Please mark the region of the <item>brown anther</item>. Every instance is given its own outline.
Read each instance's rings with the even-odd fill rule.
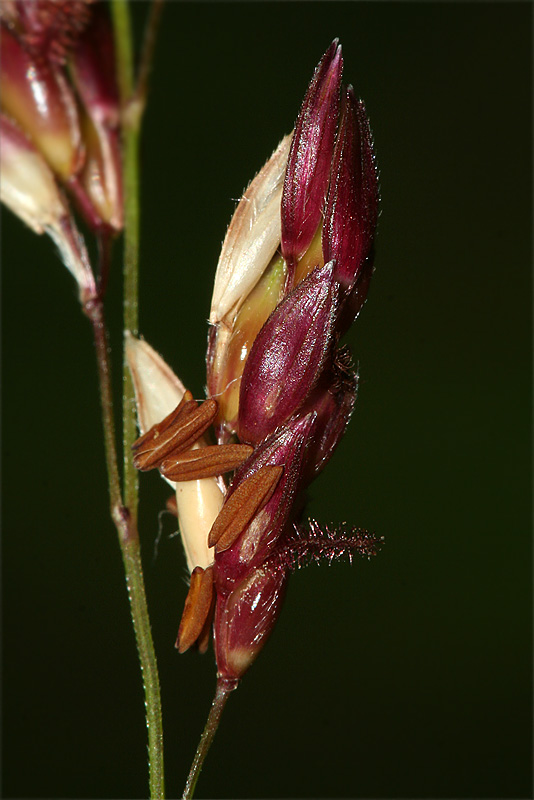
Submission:
[[[196,646],[200,654],[203,654],[207,651],[212,630],[212,625],[215,611],[216,597],[216,592],[213,591],[212,601],[202,630],[196,641]]]
[[[203,641],[205,637],[204,627],[209,620],[214,591],[213,586],[213,565],[204,569],[198,565],[192,572],[190,585],[180,623],[176,646],[180,653],[184,652],[195,643],[201,634],[204,634]]]
[[[194,401],[192,393],[188,390],[186,390],[181,400],[173,411],[160,422],[154,425],[134,442],[131,449],[136,452],[147,443],[157,439],[161,433],[168,429],[173,422],[183,413],[185,407],[192,403],[197,407],[196,401]]]
[[[144,471],[159,467],[164,460],[172,454],[180,453],[190,448],[200,437],[212,423],[217,411],[217,404],[215,400],[209,398],[199,406],[190,411],[185,407],[180,414],[176,417],[167,430],[155,432],[153,442],[142,445],[142,452],[137,451],[134,456],[134,464],[136,468]]]
[[[209,547],[216,546],[216,552],[221,552],[229,548],[246,528],[254,516],[270,499],[278,483],[283,472],[283,466],[266,465],[262,467],[239,485],[224,504],[210,531],[208,541]]]
[[[202,632],[197,641],[198,653],[203,654],[207,651],[209,643],[211,628],[211,624],[206,624]]]
[[[176,482],[194,480],[223,474],[234,469],[244,462],[253,453],[253,448],[247,445],[228,444],[230,445],[217,445],[203,447],[174,456],[165,460],[159,467],[161,473],[168,479]]]

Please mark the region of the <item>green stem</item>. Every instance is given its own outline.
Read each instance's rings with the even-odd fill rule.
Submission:
[[[126,354],[123,350],[123,424],[124,504],[128,510],[127,534],[120,539],[130,602],[130,609],[134,627],[144,686],[148,739],[150,794],[152,799],[164,797],[163,735],[159,678],[147,607],[137,526],[138,488],[138,476],[131,457],[131,445],[137,437],[134,387],[127,363]],[[143,106],[134,94],[133,45],[129,3],[125,0],[112,0],[112,13],[117,54],[117,74],[121,99],[122,121],[124,222],[123,315],[123,328],[137,335],[138,329],[139,226],[139,140]]]
[[[139,198],[140,186],[138,165],[139,153],[139,138],[141,118],[139,104],[134,97],[133,45],[129,4],[126,0],[113,0],[112,7],[117,53],[117,73],[121,99],[122,116],[124,222],[123,316],[124,329],[137,335],[138,331],[139,232]],[[138,476],[131,459],[131,446],[137,436],[136,431],[135,400],[133,384],[124,354],[123,365],[123,432],[124,454],[124,498],[133,519],[137,519],[138,489]]]
[[[182,798],[182,800],[190,800],[193,796],[196,785],[205,759],[213,739],[218,728],[222,712],[231,693],[238,685],[238,681],[218,678],[215,696],[211,706],[207,721],[198,746],[195,755],[186,784]]]
[[[136,536],[121,547],[131,611],[142,674],[145,696],[146,721],[148,733],[148,740],[150,797],[154,800],[162,800],[165,796],[163,746],[163,730],[158,669],[152,636],[144,586],[139,540]]]
[[[138,155],[139,131],[134,128],[125,132],[124,143],[124,180],[125,214],[124,266],[123,281],[123,328],[137,336],[138,330],[139,225],[139,202]],[[137,520],[138,490],[138,474],[133,464],[131,447],[137,436],[135,396],[133,382],[124,351],[123,366],[123,438],[124,452],[124,496],[126,505],[131,511],[133,519]]]
[[[127,515],[123,507],[118,467],[111,381],[111,370],[107,331],[105,323],[102,303],[100,295],[96,294],[85,302],[83,309],[92,324],[98,372],[105,450],[111,514],[122,540],[127,538],[127,527],[125,522]]]
[[[145,108],[148,95],[148,84],[153,60],[156,41],[164,4],[164,0],[152,0],[150,7],[148,20],[145,29],[144,39],[139,64],[135,94],[136,98],[141,104],[141,113],[144,113]]]
[[[130,609],[142,673],[145,696],[146,716],[149,744],[150,796],[155,800],[161,800],[164,796],[163,736],[159,681],[156,658],[152,637],[144,584],[139,538],[136,524],[122,501],[118,468],[111,382],[111,372],[107,332],[101,299],[97,294],[84,304],[84,311],[92,323],[98,369],[110,503],[111,515],[117,528],[130,604]]]
[[[116,71],[120,96],[124,104],[132,96],[134,79],[133,58],[133,42],[129,4],[128,0],[112,0],[111,7],[116,53]]]

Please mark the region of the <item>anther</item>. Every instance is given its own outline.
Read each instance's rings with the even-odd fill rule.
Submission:
[[[246,445],[229,444],[231,445],[217,445],[198,448],[166,459],[159,467],[161,474],[170,480],[177,482],[193,480],[220,475],[235,469],[243,463],[253,452],[253,447]]]
[[[134,465],[139,469],[144,471],[160,466],[165,459],[173,454],[180,453],[190,448],[200,437],[212,423],[217,411],[217,403],[212,398],[191,410],[185,406],[180,413],[173,420],[167,430],[156,430],[151,441],[142,445],[142,452],[137,451],[134,456]]]
[[[188,390],[186,390],[181,400],[173,411],[169,414],[160,422],[154,425],[134,442],[131,449],[136,452],[146,444],[151,442],[159,437],[159,435],[169,428],[172,424],[183,412],[185,407],[192,403],[197,407],[196,401],[194,401],[192,393]]]
[[[198,565],[191,574],[191,581],[180,624],[176,645],[175,645],[181,654],[190,648],[205,631],[204,630],[212,609],[213,591],[213,565],[204,569]],[[205,636],[203,634],[201,648],[204,652]]]
[[[224,504],[211,529],[208,540],[209,547],[216,545],[216,552],[221,552],[229,548],[243,532],[257,512],[261,510],[270,499],[278,483],[283,472],[283,466],[265,465],[240,484]]]

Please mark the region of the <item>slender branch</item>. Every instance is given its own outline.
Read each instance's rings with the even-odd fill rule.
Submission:
[[[145,592],[138,533],[136,526],[123,502],[121,497],[115,434],[108,339],[101,299],[96,296],[84,304],[84,311],[92,323],[98,369],[110,503],[111,515],[117,528],[130,604],[130,608],[144,684],[147,725],[149,740],[150,795],[154,800],[164,798],[163,739],[159,681],[155,651],[153,644]]]
[[[153,61],[156,40],[164,4],[164,0],[152,0],[146,25],[142,49],[140,58],[135,95],[140,104],[142,114],[145,108],[148,95],[148,83]]]
[[[124,0],[113,0],[112,7],[116,34],[118,73],[122,110],[124,203],[125,232],[124,251],[124,328],[137,336],[139,323],[138,296],[139,274],[139,234],[140,212],[139,144],[142,118],[146,103],[148,81],[163,4],[163,0],[152,0],[146,25],[137,85],[134,81],[132,33],[128,5]],[[124,350],[123,367],[123,428],[124,458],[124,499],[133,519],[137,520],[138,490],[138,475],[131,458],[131,446],[137,437],[134,387]]]
[[[106,462],[110,500],[110,509],[111,515],[117,527],[121,540],[126,540],[128,536],[128,515],[123,507],[119,477],[111,382],[111,375],[107,331],[104,319],[102,303],[99,297],[95,296],[85,302],[83,309],[92,324],[98,372]]]
[[[161,800],[165,797],[163,745],[163,730],[158,669],[151,631],[150,622],[145,592],[140,550],[138,538],[128,540],[122,549],[122,553],[138,652],[142,673],[145,696],[146,722],[148,733],[148,745],[150,794],[151,800]]]
[[[131,456],[131,445],[137,436],[134,387],[123,350],[123,427],[124,503],[129,512],[128,536],[120,542],[130,601],[130,606],[143,678],[148,736],[150,795],[153,800],[164,797],[163,731],[158,670],[147,607],[137,526],[138,478]],[[138,330],[139,221],[139,141],[142,110],[134,96],[133,45],[129,3],[125,0],[111,0],[117,55],[117,71],[122,111],[122,138],[124,214],[123,328],[136,334]]]
[[[119,88],[120,96],[123,102],[131,97],[133,88],[133,40],[131,28],[131,20],[128,0],[112,0],[111,5],[116,53],[116,71]]]
[[[138,330],[139,227],[139,200],[138,156],[139,130],[130,129],[124,131],[124,171],[125,221],[123,299],[123,328],[137,336]],[[133,383],[124,351],[123,360],[123,417],[124,497],[133,519],[137,521],[138,489],[138,474],[134,467],[131,454],[131,447],[137,436],[135,398]]]
[[[132,106],[134,94],[133,45],[129,4],[126,0],[113,0],[112,7],[117,53],[117,71],[122,111],[123,184],[124,206],[124,251],[123,318],[124,328],[136,335],[138,331],[139,230],[139,135],[141,119],[137,105]],[[136,437],[135,400],[133,384],[125,355],[123,361],[123,416],[124,498],[133,519],[137,520],[138,488],[138,476],[131,459],[131,446]]]
[[[196,785],[205,759],[218,727],[223,710],[231,693],[238,686],[238,681],[218,678],[215,696],[211,706],[207,721],[198,746],[195,755],[186,784],[183,795],[182,800],[190,800],[193,796]]]
[[[102,226],[97,233],[97,241],[99,257],[98,293],[103,302],[106,293],[111,263],[111,258],[113,238],[113,231],[107,226]]]

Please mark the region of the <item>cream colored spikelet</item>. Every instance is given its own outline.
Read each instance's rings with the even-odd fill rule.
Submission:
[[[146,342],[133,336],[130,332],[126,332],[126,353],[134,384],[139,428],[142,434],[165,417],[178,405],[185,391],[183,384],[157,352]],[[204,478],[198,480],[184,481],[177,484],[165,479],[175,489],[179,526],[188,568],[191,573],[196,566],[204,568],[213,563],[213,548],[208,548],[208,534],[223,504],[224,495],[216,478]],[[201,438],[194,447],[203,447],[207,443]]]
[[[280,205],[292,133],[284,137],[271,157],[252,181],[244,193],[233,216],[223,243],[215,278],[210,314],[210,323],[215,324],[223,320],[230,311],[235,315],[243,301],[258,282],[280,245],[281,234]]]

